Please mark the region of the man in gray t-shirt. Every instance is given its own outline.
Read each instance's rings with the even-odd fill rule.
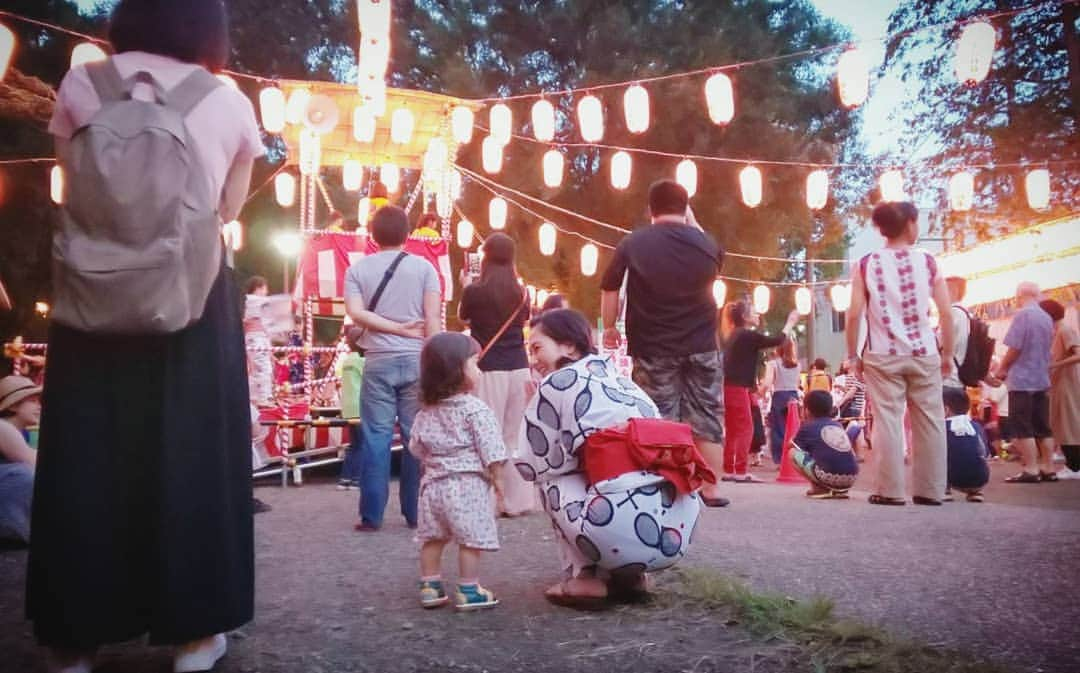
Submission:
[[[421,349],[425,338],[441,331],[440,284],[434,267],[426,260],[406,254],[403,249],[409,230],[407,215],[401,208],[387,206],[377,210],[369,227],[381,252],[363,258],[349,267],[345,279],[346,310],[355,323],[366,331],[360,345],[366,350],[364,373],[361,386],[360,521],[355,528],[361,531],[374,531],[381,527],[389,494],[390,448],[396,421],[403,444],[407,447],[414,417],[419,408],[418,392]],[[416,527],[420,466],[408,451],[403,451],[399,487],[401,509],[409,527]],[[395,261],[396,266],[385,284],[373,311],[369,307]]]

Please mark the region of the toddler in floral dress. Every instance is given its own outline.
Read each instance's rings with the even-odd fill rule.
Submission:
[[[416,414],[408,450],[424,465],[420,489],[417,539],[420,543],[420,597],[423,608],[435,608],[450,602],[441,578],[441,559],[444,546],[450,541],[459,545],[459,577],[455,599],[457,610],[471,610],[494,607],[498,602],[495,594],[478,583],[477,574],[480,552],[499,550],[493,490],[497,482],[497,471],[505,466],[508,455],[496,417],[489,407],[471,393],[481,376],[478,366],[479,345],[472,338],[461,333],[447,332],[430,337],[421,354],[421,400],[424,407]]]

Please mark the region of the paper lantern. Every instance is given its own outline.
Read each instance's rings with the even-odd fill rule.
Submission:
[[[869,86],[869,68],[865,57],[860,50],[852,48],[842,54],[838,62],[838,92],[842,105],[851,108],[861,105],[867,98]]]
[[[536,291],[536,304],[542,307],[550,296],[550,292],[545,289],[540,289]]]
[[[553,188],[562,184],[565,160],[561,152],[552,149],[545,153],[543,157],[543,173],[545,186]]]
[[[750,165],[743,168],[740,172],[739,177],[742,200],[745,205],[752,208],[757,207],[762,202],[762,175],[760,170],[755,166]]]
[[[962,84],[977,84],[986,78],[992,62],[996,39],[996,31],[990,24],[984,21],[975,21],[965,26],[957,43],[957,49],[955,59],[955,67],[957,78]]]
[[[318,172],[321,164],[321,140],[319,134],[309,129],[305,128],[300,130],[299,139],[299,168],[301,175],[311,175]]]
[[[581,271],[584,276],[593,276],[596,272],[598,264],[598,249],[593,243],[586,243],[581,249],[580,265]]]
[[[635,134],[643,133],[648,130],[650,123],[650,102],[649,95],[646,89],[640,85],[635,84],[628,88],[624,94],[623,100],[625,120],[629,132]]]
[[[689,197],[693,197],[696,193],[698,181],[698,173],[696,165],[691,159],[684,159],[677,165],[676,172],[676,181],[686,189]]]
[[[449,152],[447,145],[442,139],[436,136],[429,141],[428,146],[423,158],[423,170],[425,174],[425,180],[435,182],[442,176],[448,164]]]
[[[452,111],[451,116],[451,120],[452,134],[455,141],[459,143],[466,143],[470,142],[472,137],[474,124],[474,113],[470,108],[463,106],[455,106]]]
[[[951,177],[949,181],[949,199],[951,209],[955,211],[968,211],[972,208],[974,199],[974,179],[972,174],[967,172],[958,172]]]
[[[796,289],[795,294],[795,303],[797,311],[802,315],[807,315],[811,313],[813,300],[811,290],[807,287],[803,286]]]
[[[283,130],[286,120],[286,101],[284,93],[280,88],[273,86],[263,88],[259,94],[260,115],[262,120],[263,128],[269,133],[279,133]]]
[[[101,47],[94,43],[90,42],[82,42],[75,47],[72,51],[70,59],[70,68],[74,68],[78,66],[93,62],[103,61],[107,59],[107,54]]]
[[[504,145],[508,144],[512,135],[512,113],[509,107],[504,104],[500,103],[495,105],[490,109],[489,118],[490,138],[494,138],[499,144]]]
[[[834,310],[838,312],[846,312],[850,306],[851,292],[851,288],[849,284],[840,283],[830,287],[830,297]]]
[[[376,134],[377,120],[371,109],[366,106],[361,106],[354,107],[353,118],[353,136],[358,142],[365,143],[369,143],[373,142]]]
[[[538,229],[540,252],[546,256],[550,256],[554,254],[556,246],[557,231],[553,224],[544,221]]]
[[[549,142],[554,138],[555,128],[554,106],[545,99],[540,99],[533,104],[531,111],[531,118],[534,137],[541,142]]]
[[[50,196],[53,202],[57,204],[63,204],[65,193],[65,178],[62,167],[58,165],[54,165],[50,172]]]
[[[484,170],[490,174],[496,174],[501,170],[503,159],[503,143],[493,136],[487,136],[482,143],[482,162]]]
[[[397,193],[400,187],[400,172],[398,166],[392,162],[385,162],[380,168],[380,180],[386,187],[388,192],[392,194]]]
[[[239,91],[239,86],[235,79],[229,75],[224,73],[219,73],[214,76],[217,78],[228,87],[234,90]]]
[[[806,184],[806,200],[808,208],[814,210],[818,210],[825,207],[828,200],[829,180],[827,171],[821,169],[812,171],[807,177]]]
[[[355,191],[359,190],[362,184],[364,175],[363,166],[358,160],[352,159],[346,159],[343,164],[342,173],[342,180],[343,188],[348,191]]]
[[[598,97],[591,95],[586,95],[578,102],[577,111],[579,130],[584,141],[588,143],[595,143],[602,140],[604,132],[603,107]]]
[[[732,120],[735,112],[733,86],[731,79],[725,73],[715,73],[706,80],[705,87],[706,102],[710,118],[715,124],[727,124]]]
[[[620,150],[616,152],[612,157],[610,168],[610,176],[612,187],[616,189],[623,190],[629,186],[632,175],[632,160],[631,156],[628,152]]]
[[[293,205],[295,201],[296,185],[296,178],[290,173],[283,172],[278,174],[275,178],[275,197],[279,206],[284,207],[289,207]]]
[[[311,97],[310,91],[305,88],[296,88],[292,92],[287,99],[285,117],[287,123],[294,124],[299,124],[303,121],[307,105]]]
[[[358,216],[358,223],[362,228],[366,225],[371,215],[371,199],[367,197],[364,197],[359,200],[357,212]]]
[[[503,199],[499,197],[493,197],[489,203],[489,226],[494,230],[501,230],[505,228],[507,216],[507,202]]]
[[[454,169],[450,171],[449,178],[449,189],[451,197],[455,200],[461,199],[463,186],[463,179],[461,173]]]
[[[892,202],[904,201],[907,197],[904,187],[904,180],[902,172],[896,169],[887,171],[880,176],[879,183],[879,188],[882,200]]]
[[[721,279],[715,279],[713,285],[712,290],[714,299],[717,307],[722,307],[724,304],[726,299],[727,289],[726,283]]]
[[[233,251],[238,251],[242,248],[243,242],[243,228],[239,221],[234,220],[223,225],[222,230],[222,234],[223,240],[226,246]]]
[[[530,284],[526,286],[526,290],[530,298],[531,305],[535,306],[537,303],[537,288],[533,285]]]
[[[1050,175],[1048,169],[1036,169],[1030,171],[1027,175],[1025,181],[1025,189],[1029,205],[1032,209],[1039,210],[1043,210],[1049,208],[1050,194]]]
[[[391,118],[391,141],[398,144],[406,144],[411,140],[415,123],[414,116],[411,111],[405,108],[400,108],[395,110]]]
[[[467,249],[471,247],[474,236],[474,226],[468,219],[463,219],[458,222],[456,240],[457,244],[460,248]]]
[[[15,45],[15,35],[9,28],[0,23],[0,82],[4,79],[14,53]]]
[[[768,312],[770,306],[771,294],[770,287],[763,285],[757,285],[753,291],[753,302],[755,311],[759,314],[764,314]]]

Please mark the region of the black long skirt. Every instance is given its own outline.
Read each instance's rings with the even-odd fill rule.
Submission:
[[[250,418],[240,301],[232,271],[223,268],[211,292],[203,317],[189,328],[171,335],[128,337],[93,335],[54,324],[50,332],[39,454],[33,503],[27,589],[27,613],[39,642],[46,646],[83,649],[149,634],[152,644],[179,644],[236,628],[252,619],[254,583]]]

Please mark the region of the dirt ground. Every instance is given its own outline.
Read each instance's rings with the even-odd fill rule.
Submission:
[[[353,533],[357,493],[336,491],[330,472],[307,474],[305,486],[280,488],[270,479],[256,491],[274,510],[256,517],[257,601],[255,621],[230,635],[230,651],[216,670],[226,673],[482,671],[579,672],[768,672],[789,670],[785,642],[754,637],[726,614],[670,605],[626,606],[604,613],[580,613],[551,606],[542,597],[543,588],[557,579],[554,542],[544,515],[500,521],[503,550],[486,558],[481,580],[499,594],[503,604],[493,610],[460,615],[447,608],[424,612],[416,599],[417,550],[394,502],[379,533]],[[849,501],[808,501],[800,487],[774,484],[730,486],[731,508],[706,511],[686,565],[711,568],[744,579],[755,589],[777,590],[801,599],[822,595],[834,600],[841,615],[880,625],[899,636],[987,658],[1017,671],[1074,673],[1080,669],[1080,608],[1074,598],[1080,557],[1080,481],[1035,485],[1000,484],[1015,465],[998,465],[985,504],[953,503],[940,507],[871,507],[860,492]],[[22,613],[25,551],[0,551],[0,671],[35,673],[45,670]],[[169,652],[132,643],[104,649],[99,660],[98,673],[165,673],[171,670]],[[447,557],[446,577],[455,576],[454,556]]]

